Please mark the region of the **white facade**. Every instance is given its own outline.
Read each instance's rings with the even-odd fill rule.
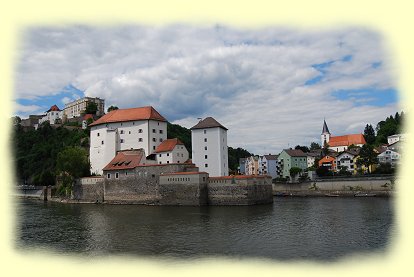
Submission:
[[[354,163],[354,157],[356,156],[347,152],[343,152],[336,157],[336,165],[337,171],[339,171],[341,167],[345,167],[347,171],[352,172],[355,170],[356,166]]]
[[[46,113],[46,114],[43,118],[39,119],[38,125],[39,123],[39,125],[43,123],[44,122],[49,121],[50,124],[53,125],[55,124],[55,120],[57,119],[61,119],[63,114],[63,111],[50,111]]]
[[[396,134],[394,135],[388,136],[387,139],[389,145],[404,139],[405,135],[403,134]]]
[[[397,165],[399,163],[401,156],[400,154],[394,151],[390,150],[387,150],[377,156],[378,158],[379,163],[382,164],[389,163],[393,167]]]
[[[220,127],[211,127],[213,128],[195,129],[191,129],[192,147],[192,162],[198,166],[200,171],[205,171],[211,176],[227,176],[229,171],[228,166],[228,158],[227,135],[227,131]]]
[[[156,153],[156,159],[158,164],[178,163],[182,163],[186,162],[189,158],[189,153],[185,146],[180,144],[177,144],[172,151],[168,151]]]
[[[91,126],[90,137],[90,153],[91,173],[102,174],[102,170],[115,156],[117,151],[132,149],[143,149],[146,156],[152,154],[157,146],[164,140],[167,139],[167,123],[162,121],[152,120],[138,120],[134,121],[118,122],[110,123],[106,123],[94,126]]]
[[[97,106],[97,110],[96,115],[101,116],[104,114],[104,99],[88,97],[84,97],[84,98],[79,99],[69,103],[65,104],[64,113],[64,115],[68,118],[80,117],[81,113],[85,111],[88,104],[88,103],[92,102],[96,104]]]
[[[308,169],[309,167],[313,167],[315,162],[315,158],[316,160],[315,156],[307,155],[306,154],[307,165]]]

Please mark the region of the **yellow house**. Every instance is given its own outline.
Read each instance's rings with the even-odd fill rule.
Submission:
[[[357,162],[358,158],[359,160],[359,155],[358,155],[353,158],[353,162],[355,166],[354,169],[353,174],[357,174],[360,169],[362,172],[363,173],[368,173],[368,172],[372,173],[376,168],[376,164],[373,164],[368,167],[367,167],[364,165],[358,165]],[[368,170],[369,168],[369,172]]]

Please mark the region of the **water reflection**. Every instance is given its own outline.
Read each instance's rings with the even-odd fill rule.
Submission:
[[[235,257],[261,257],[282,260],[300,258],[322,260],[332,260],[350,254],[385,249],[393,223],[392,200],[383,198],[360,199],[348,198],[275,198],[275,202],[269,205],[230,207],[169,207],[122,205],[73,205],[54,203],[46,203],[24,200],[17,204],[20,223],[17,230],[17,246],[21,249],[40,246],[61,252],[83,253],[87,255],[130,254],[143,256],[190,258],[221,255]]]

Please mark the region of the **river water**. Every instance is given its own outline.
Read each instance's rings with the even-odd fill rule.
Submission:
[[[376,252],[385,252],[393,234],[394,213],[393,200],[389,198],[284,198],[276,197],[273,204],[252,206],[173,207],[161,206],[80,204],[65,204],[21,199],[17,203],[16,246],[19,251],[42,248],[55,253],[74,255],[101,256],[123,254],[136,256],[189,259],[208,257],[225,256],[231,258],[265,258],[282,261],[290,260],[331,261],[350,255]]]

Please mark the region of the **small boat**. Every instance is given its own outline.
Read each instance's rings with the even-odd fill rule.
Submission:
[[[357,193],[353,195],[356,197],[374,197],[377,195],[374,193]]]

